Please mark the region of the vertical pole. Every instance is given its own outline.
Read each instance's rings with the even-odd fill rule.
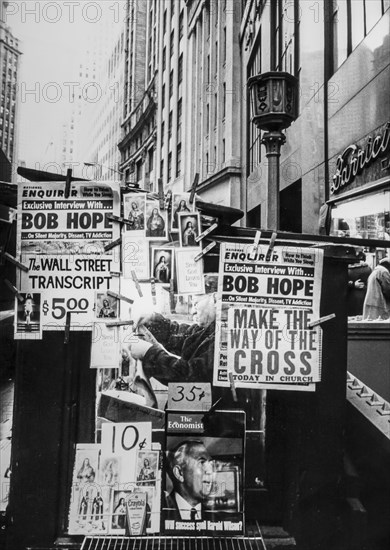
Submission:
[[[67,169],[66,179],[65,190],[65,196],[66,200],[68,197],[69,199],[71,186],[72,176],[72,169],[70,168],[71,169]]]
[[[279,183],[280,175],[279,170],[280,166],[279,165],[281,146],[285,143],[286,138],[282,131],[270,131],[263,134],[262,143],[266,148],[266,154],[268,161],[267,203],[267,228],[273,230],[279,229]]]

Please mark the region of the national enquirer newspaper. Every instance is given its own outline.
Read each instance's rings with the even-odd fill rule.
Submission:
[[[110,219],[108,215],[120,215],[120,197],[119,182],[106,182],[96,184],[92,182],[76,182],[71,185],[69,198],[65,198],[65,182],[22,182],[18,188],[18,206],[17,247],[19,259],[29,270],[18,272],[18,289],[34,302],[32,319],[40,319],[40,329],[64,329],[67,313],[71,313],[71,325],[73,329],[91,329],[94,319],[99,316],[99,310],[108,290],[117,291],[117,280],[111,274],[119,269],[119,249],[105,253],[105,246],[116,240],[120,234],[119,225]],[[15,334],[16,338],[32,338],[31,323],[26,322],[22,310]]]
[[[323,262],[323,250],[309,248],[276,246],[267,259],[268,245],[259,245],[255,252],[252,245],[233,243],[221,243],[220,259],[214,373],[214,386],[229,386],[233,382],[236,387],[300,390],[314,391],[316,382],[321,380],[322,330],[319,326],[310,329],[309,323],[319,318]]]

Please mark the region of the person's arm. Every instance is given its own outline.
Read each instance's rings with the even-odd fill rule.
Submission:
[[[143,323],[141,318],[140,321],[140,326],[144,326],[153,336],[157,341],[161,344],[170,352],[179,354],[181,351],[182,344],[188,333],[191,333],[191,326],[187,324],[180,324],[175,321],[170,320],[158,313],[154,313],[152,317],[148,321]]]
[[[153,344],[146,352],[142,360],[143,364],[143,368],[146,376],[155,378],[162,383],[166,384],[169,382],[211,382],[213,373],[214,347],[213,341],[201,355],[186,360],[180,357],[173,356],[163,349]]]
[[[384,296],[388,301],[390,298],[390,273],[386,268],[386,271],[383,271],[380,278],[379,279],[379,283],[381,287]]]

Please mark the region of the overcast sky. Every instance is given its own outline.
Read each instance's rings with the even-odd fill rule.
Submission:
[[[59,140],[59,128],[66,119],[71,99],[71,86],[64,83],[77,81],[79,64],[86,44],[86,35],[96,31],[103,19],[113,24],[114,30],[124,17],[125,0],[114,1],[104,0],[91,2],[85,1],[42,1],[10,2],[6,12],[6,20],[14,35],[21,40],[22,61],[20,72],[19,95],[20,99],[19,124],[19,160],[25,160],[28,167],[35,167],[36,162],[43,167],[45,163],[50,162],[53,154],[51,142]]]

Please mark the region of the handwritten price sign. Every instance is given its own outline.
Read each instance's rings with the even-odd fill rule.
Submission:
[[[212,404],[211,393],[211,387],[210,383],[168,383],[168,408],[172,410],[197,410],[206,411],[210,409]]]

